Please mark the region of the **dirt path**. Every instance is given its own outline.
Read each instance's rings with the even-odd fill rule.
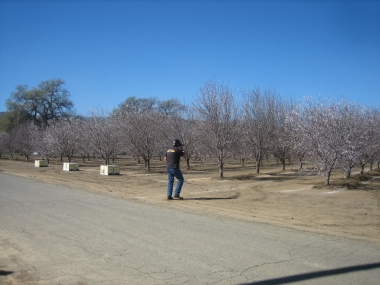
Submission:
[[[53,184],[61,183],[98,192],[144,203],[157,204],[190,212],[205,213],[233,219],[264,223],[356,239],[366,240],[380,244],[380,173],[371,180],[366,182],[364,190],[349,190],[344,187],[314,187],[320,185],[323,179],[317,176],[301,176],[296,170],[281,171],[276,165],[263,167],[261,174],[254,174],[254,169],[248,166],[244,168],[235,164],[225,165],[225,180],[219,180],[216,165],[196,164],[189,170],[183,169],[185,183],[181,194],[186,198],[182,201],[166,201],[166,191],[167,179],[162,161],[154,161],[152,165],[152,171],[148,174],[142,166],[135,163],[120,160],[115,163],[121,166],[121,175],[109,176],[100,175],[99,168],[101,161],[81,162],[80,171],[62,171],[62,163],[58,161],[52,161],[48,167],[38,168],[34,167],[34,160],[30,162],[16,161],[0,159],[0,171],[20,176],[42,180]],[[341,173],[337,172],[332,176],[332,180],[342,177]]]

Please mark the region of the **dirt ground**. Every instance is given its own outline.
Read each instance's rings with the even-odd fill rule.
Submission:
[[[337,171],[332,174],[332,186],[323,186],[324,178],[317,176],[303,175],[298,172],[296,165],[287,165],[287,170],[281,171],[281,165],[264,163],[260,174],[256,174],[253,165],[247,163],[243,168],[239,161],[229,161],[225,164],[224,179],[219,179],[217,164],[212,162],[190,161],[191,169],[186,169],[184,160],[181,165],[185,180],[181,195],[185,197],[183,201],[176,200],[166,201],[167,178],[164,163],[158,160],[152,160],[150,173],[145,170],[144,165],[131,158],[121,158],[112,163],[120,166],[120,175],[100,176],[100,165],[105,163],[101,160],[92,160],[84,162],[80,159],[73,161],[80,164],[80,171],[63,171],[62,163],[59,159],[51,160],[48,167],[35,167],[34,160],[40,158],[34,157],[27,163],[20,157],[15,160],[4,158],[0,159],[0,171],[11,174],[44,181],[53,184],[64,184],[143,203],[160,205],[184,211],[214,215],[221,217],[268,224],[354,239],[364,240],[380,244],[380,170],[369,172],[365,180],[356,180],[356,189],[352,189],[352,184],[345,184],[342,172]],[[358,173],[358,169],[353,169],[353,174]]]

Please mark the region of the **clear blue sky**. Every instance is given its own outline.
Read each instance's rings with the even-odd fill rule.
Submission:
[[[233,88],[249,90],[257,86],[263,89],[274,89],[283,97],[296,99],[304,96],[342,98],[346,100],[371,106],[380,106],[380,1],[209,1],[143,1],[86,1],[82,0],[38,1],[0,0],[0,111],[6,111],[5,101],[19,84],[27,84],[30,88],[38,85],[41,81],[57,78],[62,78],[78,113],[83,114],[92,109],[100,106],[109,111],[132,95],[140,98],[157,97],[160,101],[176,98],[188,105],[206,81],[211,79],[228,84]]]

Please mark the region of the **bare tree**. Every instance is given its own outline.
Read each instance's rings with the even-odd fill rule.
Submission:
[[[365,139],[364,119],[364,111],[361,107],[351,103],[345,102],[341,102],[340,106],[336,109],[337,115],[336,121],[337,119],[339,121],[340,145],[340,151],[337,163],[337,165],[344,173],[346,179],[351,178],[351,170],[356,164],[360,162],[361,156],[364,160],[364,155],[368,153],[365,148]]]
[[[325,177],[325,185],[329,185],[331,172],[336,165],[341,156],[344,144],[344,131],[345,123],[341,116],[342,102],[336,102],[320,100],[316,105],[311,98],[307,98],[302,102],[301,113],[297,115],[300,116],[300,120],[294,122],[303,133],[309,146],[308,157],[312,159],[315,164],[316,170]]]
[[[359,153],[359,163],[361,168],[360,173],[363,174],[364,172],[364,168],[367,163],[370,163],[370,170],[372,170],[372,164],[375,158],[379,153],[380,149],[380,114],[378,109],[365,108],[361,114],[359,129],[361,131],[360,134],[361,135],[359,140],[360,144],[358,145]]]
[[[271,90],[265,90],[263,93],[258,87],[249,92],[243,92],[243,99],[242,103],[243,115],[243,133],[245,144],[248,148],[248,152],[253,156],[256,163],[256,173],[260,173],[260,164],[265,155],[268,155],[272,144],[272,141],[275,124],[275,111],[277,99],[277,96],[275,92]]]
[[[198,94],[196,99],[194,102],[194,108],[197,114],[199,125],[199,130],[201,134],[201,142],[211,153],[217,157],[219,166],[219,177],[223,179],[223,168],[225,158],[231,155],[233,149],[238,146],[238,141],[239,137],[237,134],[238,121],[237,114],[237,109],[232,92],[229,87],[223,84],[219,84],[212,80],[205,83]]]
[[[290,133],[289,140],[291,147],[291,151],[292,155],[296,157],[298,161],[299,165],[299,170],[303,169],[303,165],[306,153],[308,153],[309,144],[306,137],[303,132],[301,128],[300,129],[301,122],[299,122],[300,118],[299,106],[293,105],[292,107],[292,111],[287,115],[286,120],[286,128],[288,133]]]
[[[166,141],[171,141],[174,139],[178,139],[184,144],[184,148],[186,153],[186,160],[187,168],[190,169],[190,160],[194,155],[197,144],[197,128],[198,124],[194,117],[193,110],[188,108],[182,112],[175,115],[168,115],[165,119],[165,124],[163,128],[163,134],[165,135]]]
[[[271,147],[274,157],[280,161],[282,166],[282,170],[285,170],[286,164],[286,160],[291,158],[292,151],[293,139],[291,130],[292,130],[291,126],[287,118],[291,110],[292,106],[288,103],[278,99],[275,105],[275,112],[274,129],[272,138],[271,143]]]
[[[116,120],[115,116],[110,117],[108,113],[100,109],[100,110],[91,112],[90,116],[85,122],[85,127],[88,132],[87,138],[89,146],[88,150],[94,150],[95,154],[103,158],[106,165],[109,164],[109,160],[117,155],[119,148],[119,143],[121,139],[120,134],[118,132]]]
[[[162,128],[164,119],[164,115],[158,113],[152,110],[147,110],[140,112],[118,112],[115,116],[120,122],[124,139],[123,143],[128,145],[128,146],[133,152],[144,160],[147,171],[150,171],[150,161],[153,156],[159,152],[160,144],[163,140]]]
[[[62,119],[57,121],[49,127],[46,131],[46,139],[49,143],[55,154],[60,156],[62,161],[62,157],[67,157],[70,163],[76,153],[79,147],[80,138],[80,134],[78,131],[78,126],[79,122],[75,119],[70,118],[68,119]]]
[[[17,153],[24,156],[26,161],[29,161],[30,155],[32,154],[34,146],[34,136],[35,128],[33,124],[26,122],[17,125],[11,129],[7,132],[0,133],[0,156],[1,158],[1,153],[5,152],[9,152],[13,160],[14,158],[14,154]]]
[[[36,132],[37,128],[31,123],[26,123],[19,125],[17,128],[16,138],[17,144],[17,148],[20,154],[25,156],[25,159],[28,163],[30,155],[33,153],[35,144],[36,137],[35,137],[37,133]]]
[[[96,152],[92,143],[91,142],[91,129],[87,127],[90,122],[88,122],[89,118],[83,118],[79,120],[78,129],[79,127],[79,133],[81,134],[79,140],[79,145],[77,153],[82,157],[82,158],[83,163],[87,157],[87,160],[90,160],[90,157],[95,155],[97,153]]]
[[[55,142],[50,139],[49,130],[48,132],[49,127],[45,128],[46,129],[40,128],[36,129],[35,133],[35,137],[34,146],[35,150],[42,158],[47,160],[48,164],[50,162],[50,158],[54,157],[58,155],[54,148],[54,143]]]
[[[374,108],[370,111],[369,116],[369,122],[370,128],[369,135],[371,138],[372,145],[373,145],[371,149],[372,155],[371,154],[372,157],[370,161],[370,169],[372,172],[373,162],[374,164],[377,160],[377,167],[379,170],[380,158],[380,108]]]

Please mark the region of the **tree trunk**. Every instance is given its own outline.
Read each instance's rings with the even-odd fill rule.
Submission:
[[[220,173],[219,178],[222,179],[223,177],[223,165],[224,163],[222,159],[219,159],[219,175]]]
[[[186,159],[187,169],[190,169],[190,159],[188,156]]]
[[[345,179],[349,179],[351,176],[351,168],[348,168],[345,173]]]
[[[147,159],[145,162],[147,171],[150,171],[150,159]]]
[[[256,173],[260,173],[260,160],[258,161],[256,161]]]
[[[364,172],[365,162],[364,164],[360,163],[361,168],[360,173],[361,175],[365,173]]]
[[[283,172],[285,169],[285,159],[281,159],[282,168]]]
[[[245,159],[243,157],[241,160],[241,166],[243,166],[244,168],[245,164]]]
[[[325,181],[324,185],[327,185],[325,186],[329,185],[330,181],[331,170],[329,170],[325,172]]]
[[[299,169],[300,171],[303,167],[303,163],[302,159],[299,159]]]

